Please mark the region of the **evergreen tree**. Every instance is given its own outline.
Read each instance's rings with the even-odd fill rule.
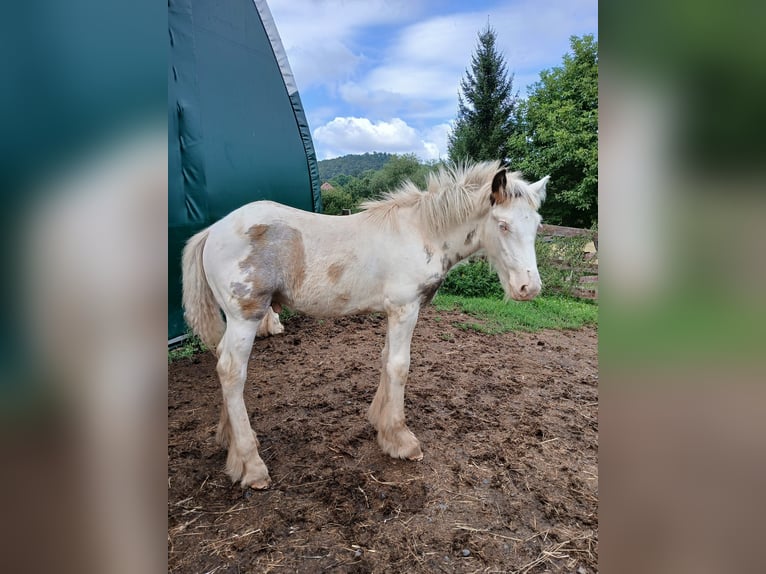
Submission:
[[[514,130],[513,118],[516,98],[512,93],[512,77],[507,76],[504,58],[496,49],[496,35],[493,28],[488,25],[479,33],[477,49],[472,57],[471,70],[466,70],[466,75],[461,81],[461,90],[458,95],[459,99],[459,109],[454,129],[449,138],[448,153],[451,161],[472,160],[478,161],[489,160],[505,160],[507,153],[507,143]]]

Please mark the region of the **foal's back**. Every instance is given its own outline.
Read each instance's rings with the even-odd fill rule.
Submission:
[[[288,306],[295,310],[316,316],[331,316],[384,310],[386,285],[401,272],[402,263],[396,252],[406,243],[402,230],[384,229],[370,224],[365,213],[346,216],[330,216],[311,213],[267,201],[260,201],[243,206],[211,226],[204,254],[205,272],[217,299],[227,314],[247,319],[258,320],[271,303]]]

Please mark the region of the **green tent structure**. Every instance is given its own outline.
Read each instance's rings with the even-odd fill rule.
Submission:
[[[168,4],[169,49],[168,70],[168,341],[178,341],[186,333],[181,302],[181,253],[187,238],[240,206],[261,199],[268,199],[309,211],[321,211],[318,167],[309,128],[289,64],[266,0],[170,0]]]

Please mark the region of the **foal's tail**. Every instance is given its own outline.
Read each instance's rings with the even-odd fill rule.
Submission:
[[[183,302],[186,322],[214,354],[225,330],[225,324],[222,318],[219,306],[215,299],[204,272],[202,255],[205,244],[208,237],[209,229],[205,229],[189,239],[183,251],[182,269]]]

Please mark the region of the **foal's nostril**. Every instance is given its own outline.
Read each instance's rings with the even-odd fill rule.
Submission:
[[[526,285],[522,285],[520,289],[521,294],[526,295],[528,292],[528,285],[524,284]]]

